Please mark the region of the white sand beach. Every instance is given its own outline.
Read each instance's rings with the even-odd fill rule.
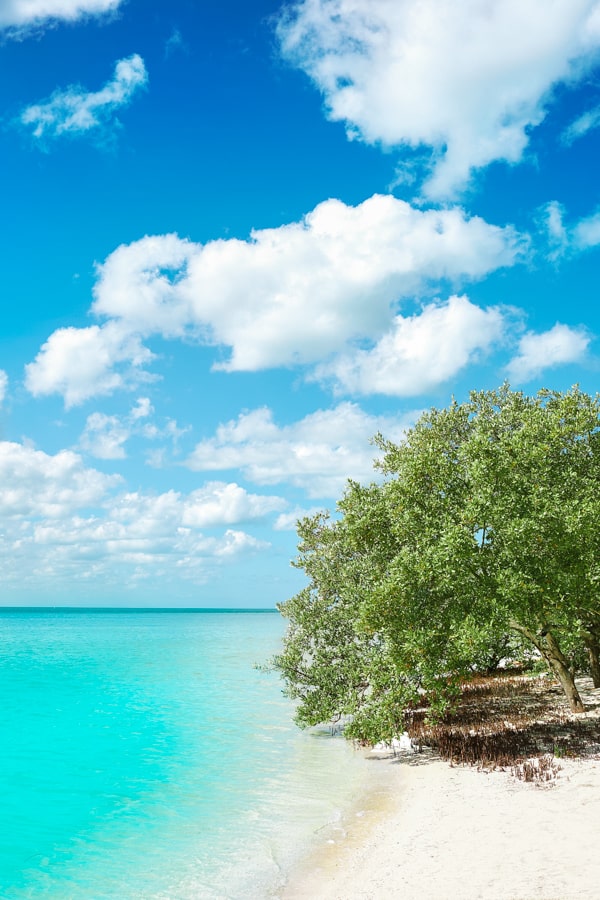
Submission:
[[[294,874],[282,895],[285,900],[375,900],[382,898],[461,900],[596,900],[600,897],[600,759],[560,760],[561,770],[555,782],[548,786],[518,781],[507,772],[497,771],[487,774],[468,767],[451,767],[448,763],[418,755],[375,763],[389,767],[389,788],[375,809],[356,814],[344,836],[326,845],[299,871]]]

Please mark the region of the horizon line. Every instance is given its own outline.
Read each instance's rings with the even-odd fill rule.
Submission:
[[[275,607],[169,607],[135,607],[113,606],[85,606],[59,605],[35,606],[31,605],[9,606],[0,605],[0,612],[15,611],[42,611],[65,610],[76,612],[176,612],[181,613],[185,612],[194,613],[268,613],[279,612]]]

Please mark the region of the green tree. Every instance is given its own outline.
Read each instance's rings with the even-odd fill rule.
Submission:
[[[352,716],[351,733],[368,739],[387,736],[401,726],[403,709],[424,689],[439,710],[452,698],[459,680],[474,669],[486,668],[503,654],[515,656],[535,647],[557,676],[574,712],[584,709],[572,675],[585,647],[595,681],[599,677],[598,654],[600,631],[600,499],[599,400],[574,389],[566,393],[542,391],[532,398],[503,386],[499,391],[472,393],[469,402],[425,413],[398,446],[379,436],[376,440],[384,455],[380,467],[387,480],[367,488],[351,483],[338,506],[340,518],[334,521],[319,517],[301,522],[299,566],[309,575],[310,586],[280,608],[291,622],[283,653],[276,659],[290,694],[300,700],[298,721],[307,724],[342,715]]]
[[[381,590],[387,602],[382,606],[376,594],[371,599],[371,615],[379,622],[387,619],[387,626],[401,643],[404,608],[433,615],[442,606],[450,624],[456,616],[470,615],[477,625],[512,629],[534,645],[557,676],[574,712],[584,709],[571,672],[573,656],[584,639],[593,657],[598,615],[598,528],[600,516],[597,487],[600,483],[598,431],[599,401],[575,389],[565,394],[543,391],[532,398],[504,387],[499,391],[472,393],[470,402],[425,414],[400,446],[378,439],[385,455],[381,468],[394,479],[389,483],[390,522],[404,546]]]
[[[403,710],[414,696],[414,680],[404,676],[391,660],[388,644],[382,637],[366,631],[361,624],[361,607],[365,596],[376,587],[392,551],[387,513],[377,486],[364,487],[351,483],[339,507],[343,514],[339,520],[331,521],[327,514],[305,518],[298,524],[299,556],[294,565],[304,570],[309,580],[308,586],[278,608],[290,622],[282,653],[273,661],[284,677],[289,696],[299,701],[296,718],[300,725],[315,725],[324,721],[350,718],[345,732],[350,736],[371,742],[392,737],[401,731]]]

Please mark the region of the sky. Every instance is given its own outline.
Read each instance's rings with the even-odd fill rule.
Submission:
[[[0,0],[1,269],[0,390],[0,563],[3,605],[272,608],[305,584],[294,567],[297,518],[334,507],[348,479],[373,480],[374,433],[398,442],[423,410],[508,382],[516,389],[598,390],[600,219],[600,0],[301,0],[285,4],[275,0]]]

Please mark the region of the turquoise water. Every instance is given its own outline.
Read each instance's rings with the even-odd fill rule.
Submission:
[[[0,896],[5,900],[39,897],[72,900],[183,900],[274,897],[287,872],[324,827],[331,827],[364,785],[369,764],[342,741],[321,733],[300,732],[292,723],[292,706],[282,695],[277,677],[255,669],[278,649],[285,626],[278,614],[223,613],[0,610]]]

